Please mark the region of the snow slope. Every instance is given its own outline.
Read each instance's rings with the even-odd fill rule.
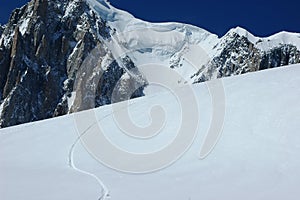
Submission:
[[[300,194],[298,187],[300,183],[300,137],[299,133],[300,109],[299,104],[300,92],[299,83],[300,64],[218,80],[223,82],[226,96],[226,116],[222,136],[213,151],[203,160],[199,160],[199,153],[205,136],[210,124],[212,110],[210,94],[205,83],[193,85],[200,113],[200,122],[195,140],[191,147],[184,156],[172,165],[166,168],[153,173],[137,175],[118,172],[107,167],[98,162],[92,157],[78,140],[78,134],[73,114],[40,122],[32,123],[0,130],[0,200],[29,199],[45,200],[68,199],[77,200],[88,199],[101,199],[127,200],[135,200],[172,199],[177,200],[208,199],[240,199],[247,200],[260,199],[287,200],[298,199]],[[140,126],[144,126],[151,122],[148,115],[149,108],[155,105],[163,105],[166,115],[166,122],[160,134],[148,140],[135,140],[123,134],[114,122],[111,105],[102,107],[89,112],[95,112],[97,119],[107,138],[120,147],[132,152],[146,153],[162,148],[172,140],[180,123],[180,108],[172,93],[167,91],[160,94],[134,99],[129,102],[129,110],[132,120]]]

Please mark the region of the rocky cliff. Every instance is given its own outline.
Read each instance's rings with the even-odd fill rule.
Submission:
[[[41,0],[34,0],[21,8],[14,11],[2,33],[0,44],[0,91],[2,106],[0,127],[5,127],[48,118],[65,114],[71,111],[74,112],[79,110],[91,108],[92,105],[88,105],[85,97],[79,94],[76,95],[76,100],[74,105],[68,105],[68,98],[72,95],[74,80],[84,76],[83,70],[79,70],[80,67],[91,67],[90,65],[82,66],[83,62],[90,52],[97,47],[100,53],[94,61],[99,73],[103,74],[97,84],[98,88],[95,94],[94,103],[98,106],[111,103],[110,98],[113,88],[126,71],[115,62],[107,63],[103,63],[104,58],[106,61],[111,55],[108,49],[101,41],[109,37],[111,29],[102,19],[91,10],[85,1],[79,0],[70,1],[66,0],[53,1]],[[142,91],[135,96],[144,95]]]
[[[250,72],[294,64],[299,63],[300,61],[300,52],[298,48],[292,44],[280,44],[267,50],[263,50],[256,46],[258,44],[263,42],[261,39],[256,42],[252,42],[246,37],[233,32],[227,35],[224,39],[220,53],[215,56],[212,60],[201,68],[197,73],[192,76],[192,78],[195,78],[195,83],[200,82],[207,81],[212,79],[242,74]]]

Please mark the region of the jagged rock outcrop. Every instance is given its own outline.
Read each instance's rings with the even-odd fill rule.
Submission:
[[[282,44],[278,46],[267,51],[264,51],[256,47],[255,44],[248,40],[248,38],[240,35],[236,33],[230,33],[224,41],[222,45],[222,51],[216,56],[206,65],[201,68],[197,73],[191,77],[195,79],[194,83],[202,82],[217,78],[243,74],[245,73],[272,68],[293,64],[299,63],[300,52],[297,47],[290,44]]]
[[[278,47],[276,47],[270,50],[271,51],[264,52],[261,58],[259,66],[259,70],[260,70],[277,67],[282,66],[299,63],[300,61],[300,51],[294,46],[290,44],[285,44]]]
[[[106,68],[98,85],[101,89],[95,90],[95,94],[96,98],[94,103],[98,106],[110,103],[109,95],[110,91],[125,72],[117,63],[111,63],[110,66],[104,66],[100,61],[109,54],[109,51],[101,41],[100,37],[104,39],[110,37],[110,27],[89,8],[85,1],[79,0],[70,1],[66,0],[58,1],[34,0],[21,8],[17,9],[13,12],[1,38],[0,45],[0,90],[3,107],[0,126],[5,127],[66,114],[70,111],[75,111],[90,108],[85,102],[77,103],[71,110],[67,101],[72,93],[75,79],[80,79],[83,74],[79,74],[78,71],[86,57],[96,46],[101,49],[102,53],[97,59],[96,65],[99,69]],[[76,93],[76,100],[86,98]],[[86,65],[85,68],[90,68],[94,65]],[[144,95],[141,90],[138,96]]]

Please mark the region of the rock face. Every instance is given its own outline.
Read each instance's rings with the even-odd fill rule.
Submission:
[[[4,27],[0,24],[0,34],[1,36],[4,30]]]
[[[290,44],[280,44],[279,46],[269,49],[271,50],[264,51],[256,47],[255,44],[248,40],[248,38],[240,35],[236,33],[229,33],[223,43],[222,51],[216,56],[206,65],[201,68],[193,77],[195,79],[195,83],[207,81],[215,78],[228,77],[226,76],[238,75],[250,72],[283,66],[293,64],[300,63],[300,52],[298,48]]]
[[[38,120],[49,118],[84,109],[91,108],[92,105],[100,106],[111,102],[110,96],[117,81],[127,72],[115,62],[108,63],[107,65],[101,61],[110,59],[113,60],[106,46],[101,42],[100,38],[106,39],[110,36],[110,27],[88,7],[85,1],[79,0],[73,1],[63,0],[58,1],[36,0],[30,2],[20,9],[16,9],[12,14],[9,21],[4,30],[0,29],[2,33],[0,44],[0,91],[2,106],[0,127],[5,127]],[[93,103],[89,105],[84,101],[79,100],[85,98],[79,94],[76,95],[76,100],[74,105],[68,105],[68,99],[72,94],[75,79],[79,79],[84,75],[82,70],[78,73],[80,67],[91,67],[91,65],[82,66],[83,62],[90,52],[97,47],[101,52],[95,61],[94,66],[103,74],[97,85],[100,89],[95,90],[95,98]],[[144,95],[140,89],[136,96]]]
[[[0,26],[0,127],[6,127],[28,122],[49,118],[96,107],[144,95],[143,90],[147,84],[147,80],[140,72],[133,59],[126,54],[117,59],[108,43],[114,35],[122,35],[119,30],[109,24],[107,20],[113,21],[117,20],[116,14],[106,11],[111,9],[105,1],[99,1],[99,8],[103,7],[103,11],[95,11],[90,4],[83,0],[33,0],[21,8],[14,10],[6,26]],[[218,53],[213,55],[207,64],[203,65],[191,78],[194,83],[201,82],[217,78],[241,74],[300,62],[299,48],[291,42],[278,44],[266,49],[261,48],[270,41],[254,40],[233,30],[212,44],[218,43],[215,47]],[[141,54],[151,53],[155,48],[146,46],[157,40],[147,41],[153,37],[148,35],[144,41],[136,41],[135,35],[131,35],[132,39],[121,41],[119,46],[130,47],[130,45],[145,45],[145,49],[138,49]],[[177,51],[177,47],[172,48],[172,44],[164,44],[171,36],[157,41],[163,45],[157,52],[164,56],[169,54],[162,48]],[[179,52],[173,52],[169,55],[179,55],[172,66],[175,70],[181,67],[180,57],[185,51]],[[193,39],[182,39],[184,41],[198,41],[189,31],[185,31],[185,36]],[[199,34],[199,40],[210,40],[210,33]],[[123,21],[127,23],[132,19],[127,18]],[[140,21],[136,21],[137,26],[141,25]],[[161,33],[166,34],[163,26]],[[181,37],[179,33],[174,41]],[[174,33],[171,24],[169,28]],[[139,34],[141,39],[143,34]],[[132,34],[129,30],[128,35]],[[150,31],[146,33],[155,33]]]

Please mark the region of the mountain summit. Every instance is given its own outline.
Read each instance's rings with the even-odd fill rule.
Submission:
[[[181,75],[178,84],[191,84],[206,81],[213,79],[293,64],[300,62],[300,34],[294,33],[282,32],[266,38],[259,38],[239,27],[232,29],[221,38],[198,27],[179,23],[150,23],[135,18],[128,13],[114,8],[106,0],[32,0],[21,8],[14,10],[7,24],[0,27],[0,90],[1,104],[0,108],[1,118],[0,127],[6,127],[28,122],[49,118],[96,107],[127,99],[126,91],[138,88],[130,98],[151,94],[144,90],[147,86],[149,77],[140,72],[140,66],[147,64],[159,64],[175,71]],[[111,99],[114,91],[125,94],[116,100]]]

